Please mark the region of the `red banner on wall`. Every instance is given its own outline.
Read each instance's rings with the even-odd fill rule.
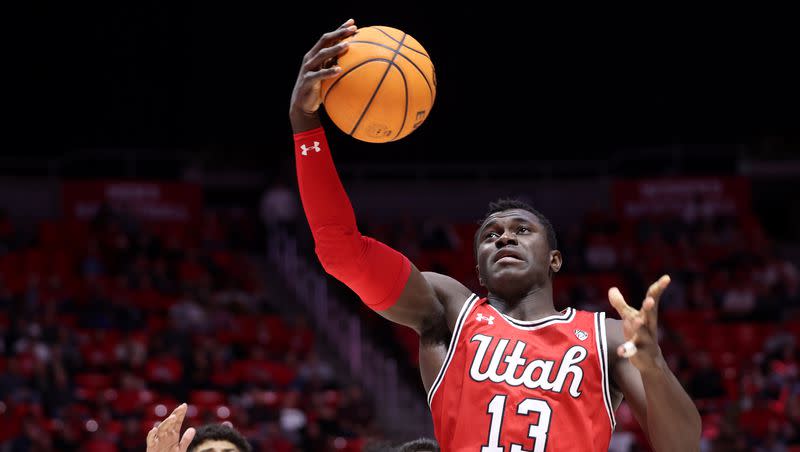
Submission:
[[[202,191],[199,185],[177,182],[110,181],[71,181],[62,184],[62,199],[64,215],[67,219],[89,220],[95,215],[102,204],[107,203],[113,210],[131,215],[142,221],[158,223],[192,223],[200,221],[202,212]]]
[[[706,178],[650,179],[614,181],[612,191],[615,211],[620,218],[634,219],[643,217],[667,215],[671,216],[692,214],[701,215],[732,215],[751,211],[749,179],[738,177],[708,177]]]

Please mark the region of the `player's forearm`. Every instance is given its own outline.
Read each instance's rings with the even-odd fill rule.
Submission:
[[[331,227],[336,227],[351,235],[356,229],[356,221],[352,206],[338,175],[329,149],[324,131],[318,124],[316,128],[294,134],[296,168],[301,201],[310,227],[316,238],[320,228]],[[310,126],[312,121],[304,120],[298,124],[300,128]]]
[[[642,371],[641,374],[647,402],[647,422],[649,438],[655,451],[695,451],[699,449],[701,430],[701,422],[699,414],[695,405],[663,359],[659,359],[658,364],[654,369]]]
[[[400,296],[411,271],[410,262],[402,254],[375,240],[364,236],[358,231],[353,209],[339,178],[331,156],[324,131],[320,126],[294,135],[296,168],[302,204],[315,242],[315,251],[325,271],[347,285],[357,293],[366,304],[376,310],[385,310],[392,306]]]

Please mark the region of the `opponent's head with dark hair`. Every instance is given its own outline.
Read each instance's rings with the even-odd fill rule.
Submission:
[[[537,286],[550,284],[553,275],[560,270],[562,262],[561,254],[557,249],[557,239],[553,226],[544,215],[525,202],[514,199],[500,199],[489,204],[487,213],[481,221],[474,239],[474,251],[480,283],[491,292],[500,294],[501,289],[508,294],[528,290],[530,285]]]
[[[231,427],[221,424],[208,424],[196,429],[196,434],[189,446],[187,452],[252,452],[251,446],[245,438],[241,434]]]
[[[420,438],[409,442],[401,444],[397,446],[393,446],[392,443],[387,441],[373,442],[366,444],[363,448],[363,452],[442,452],[438,444],[434,439],[426,438]]]
[[[396,452],[440,452],[440,448],[438,444],[435,440],[428,438],[421,438],[402,444],[396,448]]]

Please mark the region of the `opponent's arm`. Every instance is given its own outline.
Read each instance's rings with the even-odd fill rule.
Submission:
[[[444,305],[460,298],[463,303],[470,291],[450,278],[440,275],[429,279],[422,275],[405,256],[382,243],[361,234],[358,230],[353,209],[336,171],[318,115],[318,110],[321,103],[321,81],[335,77],[340,72],[336,66],[327,67],[333,58],[346,52],[347,44],[339,41],[355,33],[353,21],[349,20],[333,32],[324,34],[313,48],[306,54],[292,95],[290,117],[294,131],[296,167],[302,204],[314,238],[316,253],[325,271],[340,280],[357,293],[366,304],[383,316],[395,322],[411,327],[421,334],[433,320],[443,318],[451,309],[445,310]],[[444,283],[444,297],[437,297],[437,287]]]
[[[617,288],[609,289],[609,299],[623,320],[607,319],[607,337],[613,382],[620,389],[655,451],[699,451],[701,428],[701,420],[696,406],[667,365],[658,344],[657,331],[657,310],[659,298],[670,281],[668,276],[664,276],[649,287],[641,310],[636,310],[627,304]],[[622,358],[622,344],[626,341],[632,341],[636,347],[636,353],[629,358]],[[611,350],[616,350],[616,356],[612,356]]]

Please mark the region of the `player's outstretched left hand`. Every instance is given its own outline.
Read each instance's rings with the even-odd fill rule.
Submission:
[[[659,280],[650,285],[641,309],[636,309],[627,304],[618,288],[612,287],[609,291],[608,296],[612,305],[620,315],[623,323],[623,334],[627,342],[618,347],[617,352],[619,356],[628,357],[630,361],[640,372],[653,369],[657,366],[659,359],[663,359],[658,342],[657,326],[658,314],[658,305],[660,297],[669,284],[671,278],[667,275],[663,275]]]
[[[146,442],[147,446],[146,452],[186,452],[196,432],[194,428],[188,428],[184,433],[183,437],[179,439],[180,432],[183,421],[187,411],[187,406],[184,402],[176,408],[169,416],[156,427],[153,427],[148,433]]]

